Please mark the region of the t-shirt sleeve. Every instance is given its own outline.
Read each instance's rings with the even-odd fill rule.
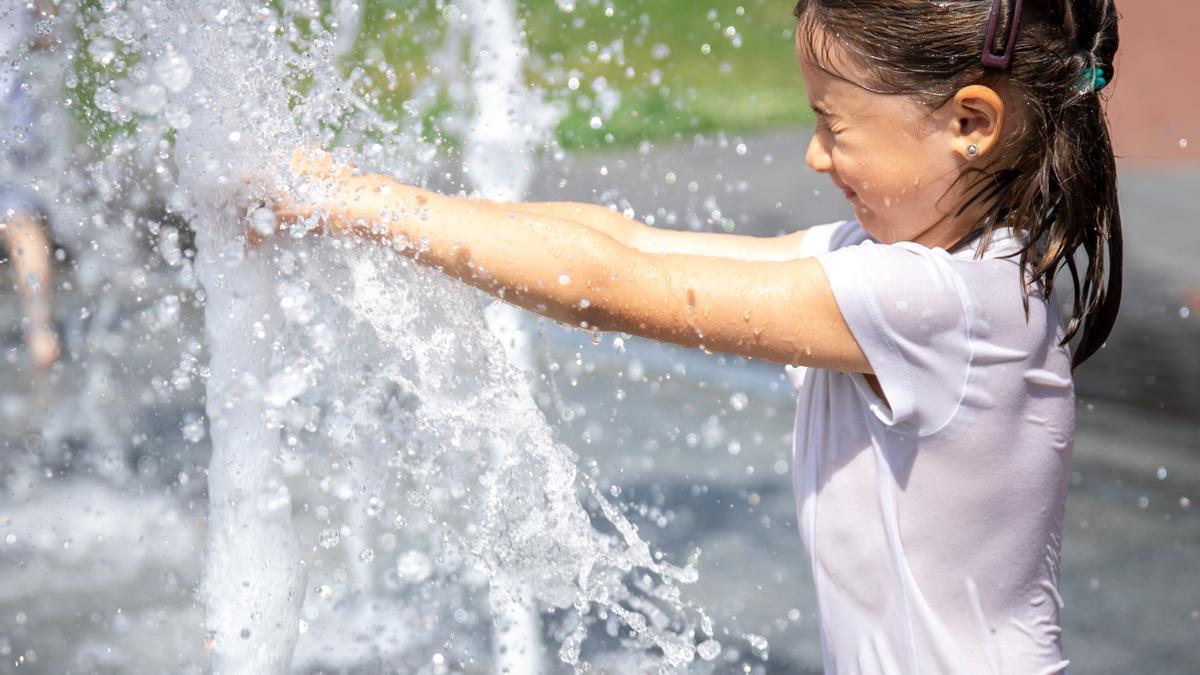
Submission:
[[[814,257],[842,247],[852,243],[857,243],[866,239],[866,234],[856,222],[850,221],[843,221],[833,223],[813,226],[805,230],[805,236],[800,247],[800,257]]]
[[[912,244],[884,245],[869,241],[816,256],[827,276],[839,308],[880,383],[887,402],[880,401],[861,376],[854,379],[861,395],[865,398],[876,416],[886,425],[911,430],[924,435],[936,432],[954,416],[962,399],[970,364],[970,328],[964,286],[948,253]]]

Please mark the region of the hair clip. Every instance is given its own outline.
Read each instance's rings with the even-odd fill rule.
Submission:
[[[1077,92],[1081,95],[1085,95],[1093,93],[1097,93],[1104,89],[1109,83],[1103,68],[1092,66],[1084,69],[1079,78],[1076,85]]]
[[[1023,7],[1023,0],[1015,0],[1009,35],[1004,50],[999,54],[994,51],[995,42],[1001,16],[1002,0],[994,0],[982,57],[982,62],[985,67],[1005,70],[1009,68],[1018,36]]]

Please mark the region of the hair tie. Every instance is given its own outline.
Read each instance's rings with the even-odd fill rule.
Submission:
[[[1104,89],[1109,83],[1105,73],[1104,69],[1097,66],[1091,66],[1084,69],[1080,76],[1076,86],[1078,93],[1082,95],[1097,93]]]

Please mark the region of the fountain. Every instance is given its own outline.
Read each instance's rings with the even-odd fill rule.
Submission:
[[[207,475],[209,510],[203,601],[207,613],[205,643],[215,673],[273,673],[378,662],[403,669],[539,673],[547,636],[562,662],[587,669],[592,624],[606,624],[602,648],[638,671],[683,669],[698,656],[711,660],[718,653],[710,620],[681,597],[680,585],[696,580],[696,569],[665,562],[554,437],[530,393],[528,339],[516,310],[495,304],[484,313],[479,295],[380,248],[352,240],[314,238],[302,225],[255,248],[245,246],[244,227],[274,228],[271,212],[255,207],[259,186],[301,191],[321,188],[293,183],[283,164],[291,149],[309,143],[350,149],[346,157],[419,184],[446,162],[439,146],[421,134],[423,119],[446,92],[470,91],[467,109],[447,113],[460,120],[463,171],[481,198],[520,199],[532,172],[534,146],[547,143],[556,112],[522,82],[522,44],[512,0],[472,0],[438,7],[439,58],[451,64],[470,45],[469,75],[458,81],[451,66],[417,84],[402,121],[390,121],[359,85],[371,77],[395,78],[395,65],[379,62],[343,75],[339,66],[363,20],[353,3],[337,3],[329,16],[315,0],[298,0],[267,6],[242,1],[211,9],[180,0],[133,0],[92,9],[88,48],[136,55],[96,91],[97,106],[136,129],[126,142],[114,131],[134,166],[153,166],[168,214],[186,220],[196,232],[196,298],[203,302],[208,363],[203,373],[206,415],[213,448]],[[113,153],[94,164],[94,174],[109,172]]]

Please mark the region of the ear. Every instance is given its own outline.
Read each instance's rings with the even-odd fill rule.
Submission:
[[[966,161],[985,156],[999,145],[1005,122],[1005,105],[1001,96],[992,88],[980,85],[973,85],[961,88],[946,105],[946,112],[951,124],[952,150]],[[972,145],[978,146],[979,155],[975,158],[969,157],[968,148]]]

